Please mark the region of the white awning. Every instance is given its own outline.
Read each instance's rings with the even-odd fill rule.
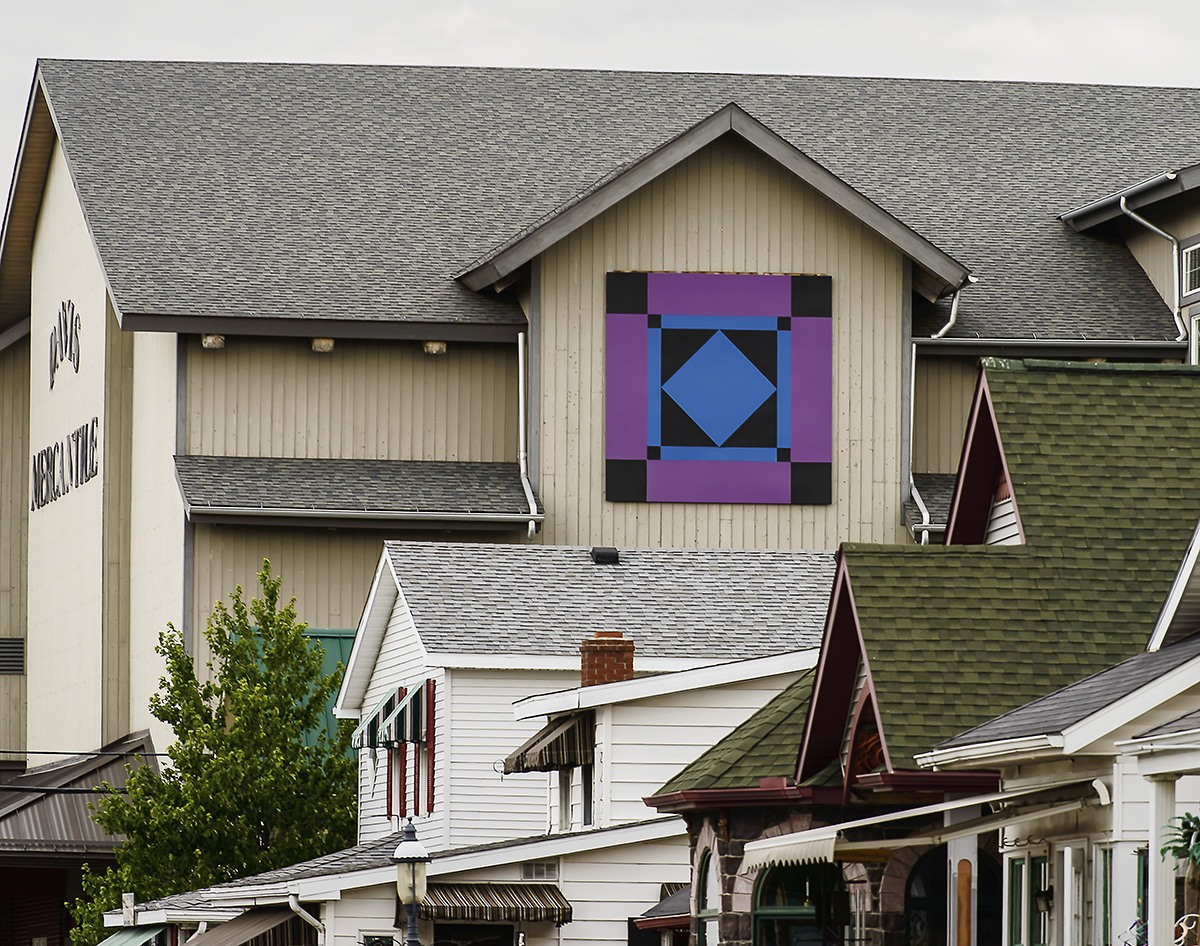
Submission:
[[[936,845],[954,839],[987,832],[1009,824],[1067,812],[1092,804],[1107,805],[1109,801],[1108,788],[1097,779],[1093,783],[1098,799],[1082,798],[1009,808],[987,816],[902,838],[885,838],[863,841],[846,841],[843,836],[844,831],[987,804],[1005,803],[1037,794],[1082,786],[1089,783],[1080,781],[961,798],[950,801],[822,827],[747,843],[741,870],[746,871],[761,867],[843,860],[852,861],[863,852],[885,850],[910,846]]]
[[[276,908],[272,909],[250,909],[232,920],[212,927],[188,941],[188,946],[241,946],[250,940],[284,923],[289,922],[294,915],[289,908]]]

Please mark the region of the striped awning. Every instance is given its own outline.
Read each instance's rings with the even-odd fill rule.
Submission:
[[[151,926],[123,928],[112,934],[100,942],[99,946],[141,946],[153,939],[167,927],[160,925],[153,925]]]
[[[551,721],[504,760],[503,774],[542,771],[553,771],[591,764],[594,758],[595,730],[594,717],[591,710],[556,719]]]
[[[561,925],[572,921],[572,907],[555,884],[544,883],[430,883],[420,910],[420,917],[446,921],[504,921],[549,922]],[[403,929],[404,907],[397,901],[396,926]]]
[[[213,926],[189,940],[189,946],[240,946],[292,920],[294,915],[289,908],[276,908],[272,909],[250,909],[230,921]]]

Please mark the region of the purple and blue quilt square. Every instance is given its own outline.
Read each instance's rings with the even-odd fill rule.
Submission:
[[[828,504],[832,500],[832,285],[828,276],[679,273],[608,273],[606,289],[606,497],[609,501]]]

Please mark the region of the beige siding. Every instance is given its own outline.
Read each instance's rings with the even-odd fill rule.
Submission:
[[[0,637],[25,639],[27,624],[27,538],[29,507],[29,373],[30,345],[28,337],[0,352],[0,443],[5,446],[0,452]],[[0,746],[18,748],[25,747],[25,724],[26,674],[18,675],[0,675]],[[0,755],[0,759],[20,758],[12,755]]]
[[[968,417],[979,372],[977,359],[918,356],[915,395],[913,471],[917,472],[954,473],[958,468]]]
[[[102,462],[103,498],[102,705],[101,725],[102,743],[109,743],[129,733],[130,705],[129,673],[130,653],[130,569],[132,455],[133,335],[121,331],[110,303],[106,305],[105,342],[104,458]]]
[[[283,595],[296,597],[297,616],[314,628],[351,628],[357,625],[382,548],[383,533],[297,529],[246,528],[197,524],[195,530],[194,627],[202,630],[216,600],[228,603],[228,595],[240,584],[248,599],[258,592],[257,574],[264,558],[270,560],[274,573],[283,577]]]
[[[516,459],[516,346],[450,343],[444,356],[426,356],[418,342],[337,341],[333,353],[312,353],[308,340],[229,337],[223,350],[204,350],[195,337],[190,340],[187,355],[188,453],[207,455],[509,461]]]
[[[177,337],[169,333],[136,333],[133,384],[132,494],[137,498],[130,511],[131,532],[130,567],[135,579],[130,586],[130,730],[150,729],[157,747],[164,748],[171,737],[168,727],[149,715],[148,701],[166,667],[154,650],[159,632],[170,622],[183,628],[184,544],[184,518],[181,494],[175,480],[173,458],[176,443]]]
[[[1173,250],[1169,242],[1140,226],[1130,224],[1126,239],[1129,249],[1145,271],[1168,306],[1174,305],[1173,270]],[[1200,195],[1190,194],[1181,196],[1169,202],[1169,209],[1139,211],[1154,223],[1181,240],[1187,240],[1200,235]]]
[[[553,543],[771,548],[788,547],[831,548],[841,540],[900,542],[900,409],[904,260],[899,252],[763,155],[727,137],[696,154],[543,253],[540,290],[540,491],[551,515],[541,538]],[[639,270],[826,273],[834,278],[834,505],[828,506],[606,503],[603,498],[604,422],[604,273],[615,270]]]

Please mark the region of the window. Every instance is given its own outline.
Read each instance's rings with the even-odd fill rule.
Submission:
[[[700,875],[701,881],[697,889],[697,946],[716,946],[719,942],[719,924],[720,892],[719,873],[714,864],[712,851],[704,853],[701,863]]]
[[[521,879],[528,882],[545,881],[556,881],[558,877],[558,865],[556,861],[530,861],[521,864]]]
[[[832,864],[810,864],[769,869],[762,875],[757,888],[754,911],[754,946],[842,946],[850,920],[850,900],[841,868]]]
[[[1094,916],[1096,927],[1094,941],[1097,946],[1112,946],[1111,924],[1113,852],[1111,848],[1099,848],[1095,850],[1095,897]]]
[[[1009,858],[1007,863],[1006,920],[1007,946],[1048,946],[1050,925],[1050,911],[1041,907],[1049,905],[1045,895],[1050,889],[1049,859],[1046,855],[1030,855],[1021,854]]]
[[[1200,241],[1181,250],[1181,295],[1186,297],[1200,292]]]
[[[594,778],[593,765],[587,764],[580,767],[582,786],[582,823],[584,827],[590,826],[594,823],[593,812],[593,784]]]
[[[568,768],[558,770],[558,827],[560,831],[569,831],[571,827],[572,776],[573,770]]]

